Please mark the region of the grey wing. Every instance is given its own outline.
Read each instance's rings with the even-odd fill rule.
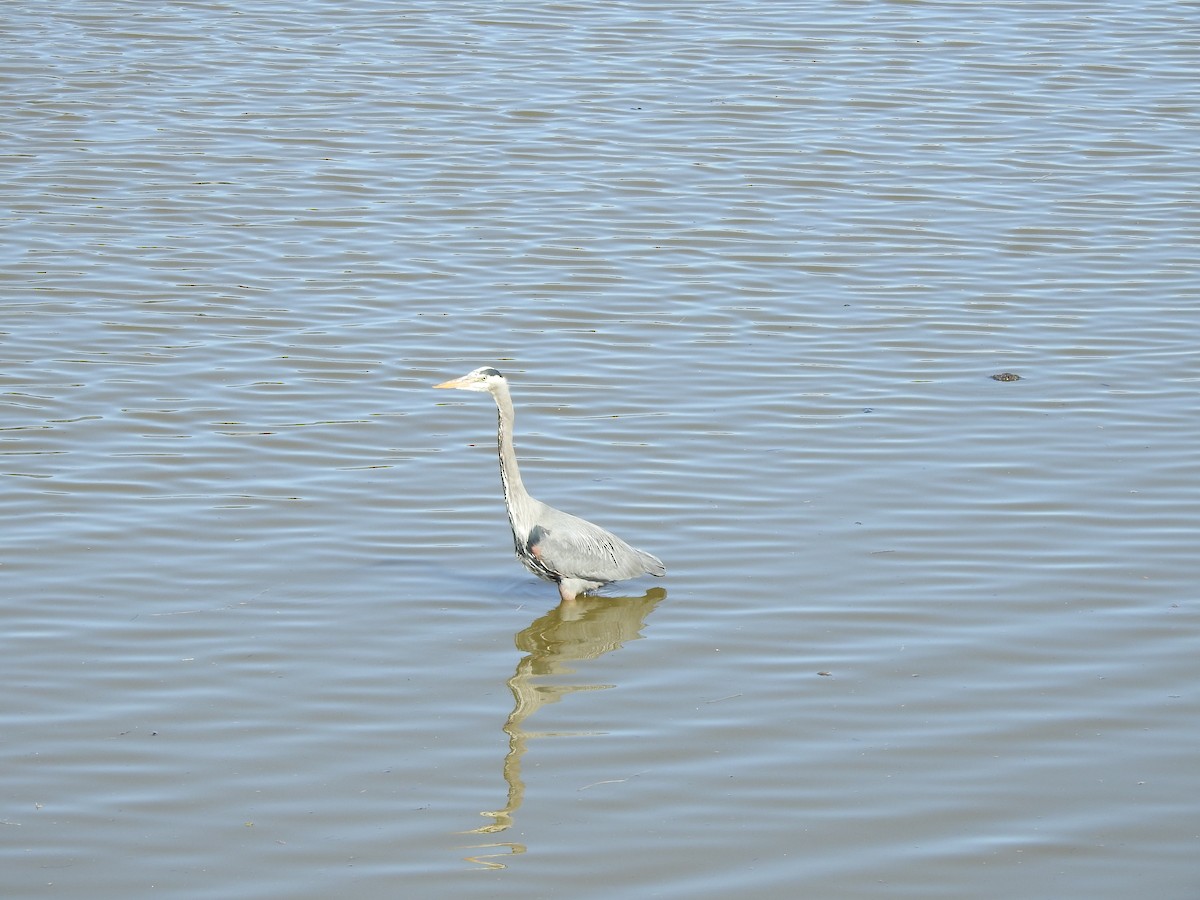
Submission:
[[[645,574],[665,575],[663,564],[655,556],[636,549],[604,529],[587,521],[548,507],[547,515],[530,533],[528,550],[547,568],[558,575],[599,582],[619,581]]]

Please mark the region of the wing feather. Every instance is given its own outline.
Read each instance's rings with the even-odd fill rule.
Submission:
[[[623,580],[645,574],[661,575],[666,573],[662,563],[652,555],[636,549],[603,528],[578,517],[547,507],[540,521],[530,532],[527,549],[530,555],[554,575],[602,583]]]

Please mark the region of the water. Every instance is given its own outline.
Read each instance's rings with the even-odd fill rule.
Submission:
[[[0,511],[3,515],[0,860],[6,897],[486,896],[1195,897],[1197,890],[1197,452],[1198,50],[1188,4],[673,4],[331,4],[64,4],[5,13],[0,328]],[[535,496],[598,521],[665,560],[668,578],[619,585],[564,618],[552,590],[511,560],[486,397],[429,389],[482,363],[499,366],[513,383],[525,480]]]

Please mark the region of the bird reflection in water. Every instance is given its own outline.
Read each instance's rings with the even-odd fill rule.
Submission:
[[[515,814],[523,802],[525,788],[521,773],[521,761],[531,738],[577,736],[593,732],[538,732],[525,730],[524,723],[537,710],[571,693],[606,689],[615,686],[610,684],[566,684],[549,679],[574,673],[569,663],[595,659],[640,637],[645,619],[666,596],[666,590],[656,588],[637,598],[615,598],[582,595],[538,618],[515,636],[516,647],[525,653],[507,682],[515,704],[502,728],[508,738],[508,749],[503,764],[503,773],[507,786],[507,800],[503,809],[481,812],[492,822],[465,834],[495,834],[513,826]],[[466,860],[490,868],[504,868],[502,864],[485,860],[498,855],[515,855],[525,852],[523,844],[503,842],[473,846],[469,849],[504,848],[508,853],[471,856]]]

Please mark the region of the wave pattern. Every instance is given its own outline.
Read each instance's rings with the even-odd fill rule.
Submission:
[[[0,569],[6,749],[0,804],[9,890],[157,892],[274,897],[356,893],[472,896],[486,867],[489,897],[660,890],[662,897],[755,894],[959,896],[1194,894],[1195,602],[1200,426],[1196,412],[1200,137],[1193,16],[1180,4],[1000,3],[470,4],[294,3],[61,4],[6,12],[0,194],[0,513],[9,525]],[[666,560],[668,595],[564,621],[541,586],[510,560],[486,403],[426,389],[485,362],[511,376],[528,483],[539,497],[602,522]],[[581,872],[580,851],[622,865]],[[482,839],[477,812],[505,807]]]

